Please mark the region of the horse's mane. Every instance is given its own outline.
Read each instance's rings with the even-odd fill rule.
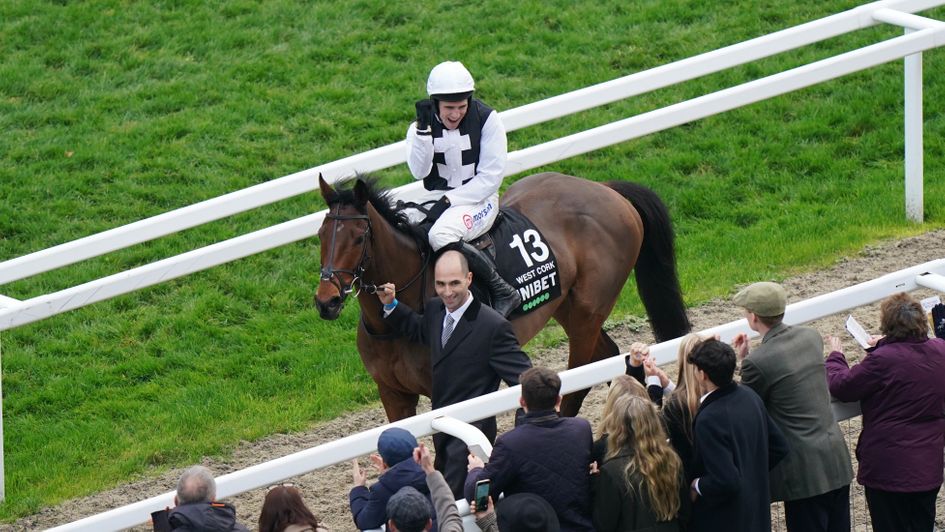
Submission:
[[[355,183],[360,180],[365,184],[368,195],[368,200],[378,213],[399,232],[416,237],[418,229],[410,224],[406,215],[403,210],[395,206],[389,190],[379,186],[377,177],[369,174],[361,174],[342,180],[335,184],[336,195],[329,203],[329,207],[336,204],[351,205],[363,214],[366,213],[364,207],[357,202],[353,188]],[[425,234],[421,240],[426,241]]]

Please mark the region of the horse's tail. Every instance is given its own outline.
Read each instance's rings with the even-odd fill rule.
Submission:
[[[648,315],[656,339],[661,342],[687,334],[692,330],[687,316],[677,273],[674,243],[674,234],[667,207],[655,192],[641,185],[623,181],[614,181],[606,184],[630,201],[643,219],[644,233],[640,254],[634,269],[638,292]]]

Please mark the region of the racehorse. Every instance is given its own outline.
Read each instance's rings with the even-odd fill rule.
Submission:
[[[662,341],[687,334],[690,328],[677,276],[673,233],[667,209],[655,193],[640,185],[620,181],[603,184],[557,173],[543,173],[522,178],[510,186],[500,202],[503,208],[518,210],[534,223],[557,259],[561,296],[522,316],[512,316],[512,326],[521,345],[533,338],[552,317],[561,325],[569,338],[569,369],[621,353],[602,327],[632,269],[656,339]],[[359,284],[357,297],[362,311],[356,342],[365,367],[375,381],[388,418],[393,421],[414,415],[420,394],[431,395],[431,367],[427,348],[398,337],[384,319],[375,286],[388,282],[396,284],[398,300],[421,312],[425,298],[433,296],[433,270],[428,246],[393,203],[388,192],[377,188],[371,179],[357,178],[351,188],[335,189],[319,177],[321,193],[330,208],[318,233],[320,243],[321,277],[314,301],[322,319],[334,320],[341,313],[346,297]],[[562,415],[576,415],[588,389],[566,395],[561,406]]]

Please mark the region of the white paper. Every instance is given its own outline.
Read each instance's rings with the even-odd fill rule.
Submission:
[[[855,320],[851,314],[846,321],[846,328],[856,341],[865,349],[870,348],[871,347],[869,343],[870,336],[857,320]]]
[[[922,307],[927,314],[931,312],[933,307],[941,303],[941,298],[937,295],[935,296],[929,297],[921,300]]]

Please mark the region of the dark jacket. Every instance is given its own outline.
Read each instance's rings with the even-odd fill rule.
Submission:
[[[679,456],[682,463],[685,477],[688,483],[695,477],[694,466],[693,431],[693,417],[682,396],[675,398],[671,396],[669,400],[665,401],[661,410],[661,416],[668,434],[671,445]]]
[[[500,436],[497,440],[488,464],[483,468],[476,468],[469,472],[465,486],[466,499],[472,501],[476,480],[491,478],[490,494],[496,502],[501,492],[507,496],[524,492],[537,494],[547,500],[556,511],[562,531],[592,531],[589,465],[591,461],[592,434],[589,422],[581,418],[558,417],[555,411],[532,411],[525,415],[523,424]]]
[[[675,532],[680,530],[680,521],[678,517],[668,521],[658,521],[650,507],[649,497],[643,484],[645,479],[636,471],[631,478],[632,490],[628,487],[624,471],[634,454],[628,450],[605,462],[600,469],[600,474],[594,476],[592,481],[594,485],[593,522],[597,532]],[[680,499],[680,511],[683,516],[687,516],[689,509],[689,489],[681,475],[677,482]]]
[[[360,530],[378,528],[387,522],[386,506],[389,500],[397,491],[406,486],[414,487],[429,498],[430,495],[426,480],[426,475],[419,465],[411,459],[406,459],[396,464],[381,475],[376,483],[369,488],[362,486],[355,486],[349,493],[350,506],[355,525]],[[436,522],[434,518],[434,530],[436,530]]]
[[[769,532],[771,528],[769,486],[769,470],[782,460],[788,451],[786,440],[780,430],[767,413],[761,399],[748,387],[731,383],[712,392],[703,402],[694,420],[694,470],[701,494],[694,503],[690,527],[691,531]]]
[[[943,483],[943,449],[945,445],[945,339],[926,339],[895,340],[883,338],[854,368],[849,368],[842,353],[832,351],[826,362],[830,392],[841,401],[861,401],[862,427],[856,449],[858,463],[857,481],[864,486],[889,492],[919,492],[938,488]]]
[[[249,532],[246,527],[236,522],[236,513],[234,507],[230,504],[218,502],[209,503],[203,502],[180,505],[172,509],[169,514],[168,520],[174,532]]]
[[[403,335],[414,342],[426,345],[430,351],[432,371],[432,409],[439,408],[494,392],[502,381],[511,386],[518,384],[519,375],[532,366],[530,361],[521,349],[509,321],[474,298],[459,320],[446,345],[441,345],[445,306],[439,298],[429,299],[421,316],[403,303],[399,303],[386,319]],[[439,433],[433,437],[436,454],[435,467],[442,472],[457,497],[461,495],[467,471],[467,450],[465,445],[447,434]],[[497,434],[496,417],[489,417],[472,423],[492,442]]]
[[[493,310],[474,299],[464,313],[445,346],[440,345],[446,307],[438,297],[427,302],[422,316],[403,303],[399,303],[387,318],[402,334],[414,342],[426,345],[430,348],[432,368],[432,408],[435,409],[497,391],[501,379],[511,386],[518,384],[518,376],[532,365],[521,348],[509,322]]]

